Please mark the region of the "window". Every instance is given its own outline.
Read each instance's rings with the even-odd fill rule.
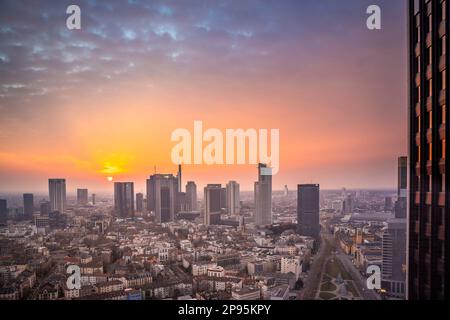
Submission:
[[[428,114],[428,122],[430,130],[432,127],[433,129],[433,115],[431,110]]]
[[[446,122],[446,105],[443,105],[442,108],[442,115],[441,113],[442,121],[441,121],[444,125]]]
[[[444,70],[440,73],[441,75],[441,89],[444,90],[446,89],[446,70]]]
[[[442,21],[446,20],[446,1],[443,1],[442,4],[441,8],[442,16]]]

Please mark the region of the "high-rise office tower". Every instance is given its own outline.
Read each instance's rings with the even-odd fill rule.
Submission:
[[[137,193],[136,196],[136,212],[142,213],[143,212],[144,206],[143,207],[144,200],[143,193]]]
[[[350,195],[346,195],[343,201],[342,206],[342,213],[346,214],[353,213],[354,207],[354,199],[352,194],[348,194]]]
[[[228,211],[228,214],[235,215],[239,214],[240,212],[240,188],[239,184],[235,181],[229,181],[226,187],[226,193],[227,205],[226,207]]]
[[[65,179],[49,179],[49,193],[50,211],[52,212],[57,211],[61,213],[64,213],[66,206],[66,183]]]
[[[381,273],[382,287],[387,293],[390,296],[401,298],[405,298],[406,258],[406,225],[407,227],[406,219],[402,219],[394,218],[387,221],[388,227],[383,231],[382,240],[382,260]]]
[[[220,200],[220,207],[224,209],[227,208],[227,192],[226,187],[225,187],[221,189]]]
[[[407,157],[403,156],[398,158],[398,185],[397,200],[395,204],[395,217],[401,219],[406,218],[407,214]]]
[[[384,210],[386,212],[392,212],[393,208],[393,204],[392,197],[385,197],[385,201]]]
[[[133,217],[135,212],[134,199],[134,182],[114,182],[114,197],[115,211],[117,216],[125,218],[126,217]]]
[[[271,169],[265,164],[258,164],[258,180],[254,186],[255,210],[255,225],[259,226],[272,225],[272,180]]]
[[[220,223],[221,203],[221,192],[222,188],[220,184],[208,184],[204,189],[204,225],[212,225]]]
[[[182,191],[182,169],[181,165],[182,164],[178,165],[178,169],[177,178],[178,189],[177,192],[181,193]]]
[[[77,204],[80,205],[87,205],[88,203],[88,189],[77,189]]]
[[[285,197],[289,195],[289,190],[287,185],[285,185],[284,188],[284,195]]]
[[[51,209],[50,202],[46,201],[40,203],[40,214],[43,215],[48,215],[51,211]]]
[[[409,24],[409,187],[408,262],[408,280],[407,293],[409,299],[450,299],[450,293],[450,214],[450,198],[449,194],[450,178],[449,144],[450,124],[448,103],[449,99],[449,75],[447,68],[449,61],[449,0],[409,0],[408,16]]]
[[[0,199],[0,224],[6,224],[7,220],[8,211],[7,208],[7,200],[3,199]]]
[[[24,214],[24,218],[26,219],[30,219],[33,217],[34,209],[34,195],[30,193],[26,193],[24,194],[23,195],[23,200]]]
[[[96,195],[94,192],[92,195],[92,205],[95,205],[96,203]]]
[[[320,208],[319,207],[319,189],[320,189],[318,184],[299,184],[297,190],[297,232],[301,235],[313,237],[318,237],[320,232],[319,215]]]
[[[147,179],[147,193],[148,211],[155,211],[155,217],[157,222],[161,223],[173,221],[177,210],[176,206],[177,202],[178,184],[178,177],[176,177],[171,174],[157,174],[150,176],[150,179]]]
[[[194,181],[188,181],[186,185],[186,194],[187,210],[190,211],[197,211],[197,187]]]
[[[382,288],[386,291],[388,295],[398,298],[405,298],[406,262],[406,230],[407,226],[406,215],[406,197],[407,175],[407,157],[398,157],[398,199],[395,205],[395,219],[389,219],[387,222],[387,228],[384,229],[382,237],[382,261],[381,272]]]

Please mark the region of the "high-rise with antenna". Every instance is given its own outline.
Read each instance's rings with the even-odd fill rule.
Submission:
[[[179,164],[178,167],[177,180],[178,178],[178,192],[181,193],[182,191],[182,173],[181,164]]]

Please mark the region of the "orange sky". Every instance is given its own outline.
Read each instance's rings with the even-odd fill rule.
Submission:
[[[116,181],[135,181],[135,192],[144,191],[145,180],[156,165],[160,173],[176,173],[176,166],[170,162],[170,150],[176,144],[170,141],[170,133],[179,127],[192,130],[194,120],[202,120],[204,128],[247,128],[280,130],[280,171],[274,178],[274,190],[288,184],[292,190],[297,183],[320,183],[323,188],[390,188],[396,185],[396,157],[406,154],[406,113],[405,28],[395,23],[404,8],[396,3],[387,14],[385,28],[377,33],[369,31],[355,16],[331,26],[306,16],[300,21],[289,14],[291,2],[283,7],[277,7],[243,23],[230,8],[214,8],[220,17],[208,22],[208,29],[199,31],[195,14],[187,21],[178,17],[176,8],[170,16],[167,9],[153,29],[151,38],[140,29],[139,20],[124,15],[121,20],[122,39],[107,14],[101,15],[109,24],[89,25],[77,34],[67,33],[63,28],[55,33],[50,29],[40,29],[33,35],[12,36],[6,31],[1,32],[0,66],[5,72],[0,78],[0,110],[5,116],[0,119],[0,191],[46,191],[48,178],[67,178],[69,193],[82,186],[97,191],[113,191],[107,176],[113,176]],[[183,180],[195,180],[200,187],[207,183],[225,183],[229,180],[238,180],[244,190],[251,190],[258,171],[253,165],[240,166],[185,166]],[[354,2],[336,8],[332,2],[324,1],[342,18],[354,10],[365,9]],[[319,14],[313,2],[308,2],[312,13]]]

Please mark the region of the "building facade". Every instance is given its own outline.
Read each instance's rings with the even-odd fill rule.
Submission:
[[[447,67],[449,63],[448,47],[449,13],[448,0],[409,0],[408,12],[409,30],[409,171],[410,178],[409,185],[408,265],[408,298],[413,300],[420,299],[450,299],[449,289],[450,273],[450,247],[449,174],[449,143],[450,123],[448,107],[449,96]]]
[[[320,210],[319,205],[319,190],[320,188],[318,184],[304,184],[298,185],[297,194],[297,231],[300,235],[314,237],[318,237],[320,232],[319,213]]]
[[[134,199],[134,184],[131,182],[114,182],[114,195],[115,211],[118,216],[124,218],[129,217],[133,217],[135,212]]]
[[[60,213],[64,213],[66,206],[66,183],[65,179],[49,179],[49,194],[50,210],[53,211],[59,211]]]
[[[271,169],[265,164],[258,164],[258,181],[256,181],[254,187],[255,209],[255,226],[266,226],[272,224],[272,180]]]

